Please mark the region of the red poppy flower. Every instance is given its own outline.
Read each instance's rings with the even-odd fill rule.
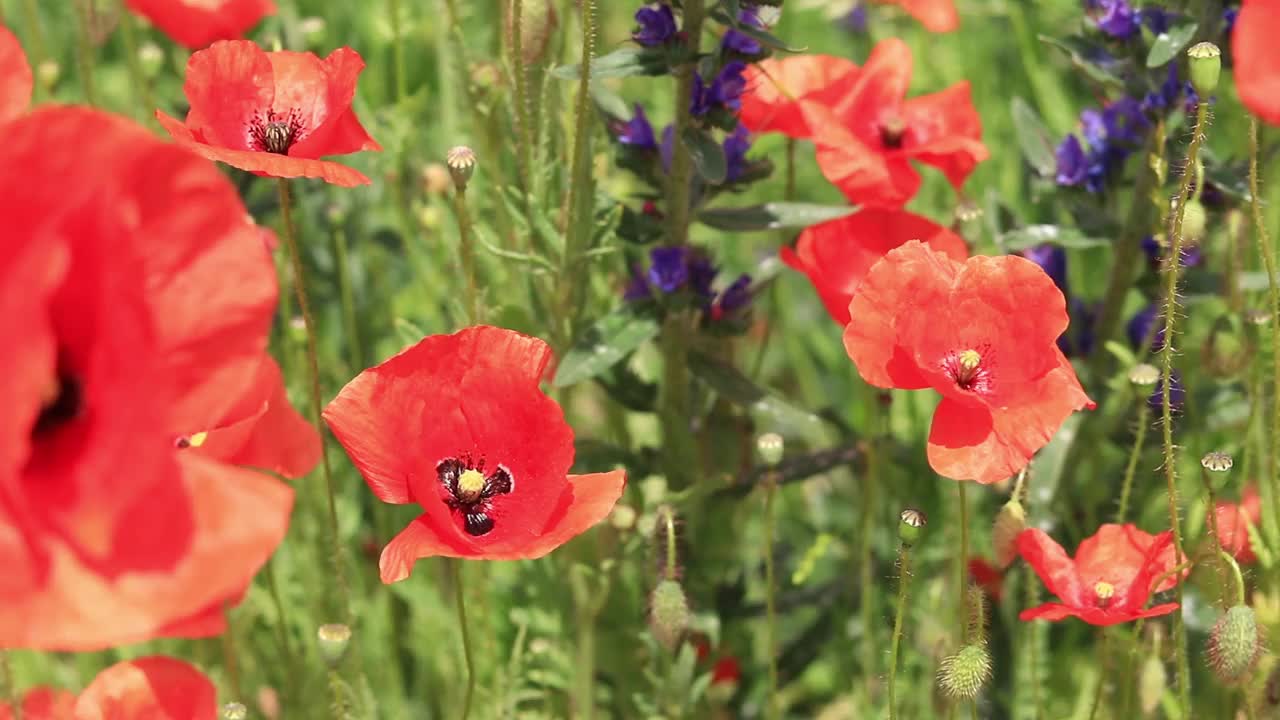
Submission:
[[[17,117],[26,111],[31,102],[33,87],[33,77],[31,68],[17,38],[1,24],[0,26],[0,124]]]
[[[812,133],[800,108],[801,103],[813,103],[834,108],[848,95],[848,89],[858,82],[860,69],[855,63],[843,58],[827,55],[798,55],[782,58],[768,58],[749,66],[745,72],[747,91],[742,94],[739,120],[754,133],[779,132],[793,138],[809,138]]]
[[[969,559],[968,564],[969,578],[995,603],[999,603],[1002,595],[1003,572],[983,558],[975,557]]]
[[[1256,486],[1250,485],[1243,491],[1241,503],[1218,502],[1214,505],[1219,538],[1224,550],[1243,563],[1251,563],[1257,560],[1248,531],[1249,526],[1258,527],[1261,521],[1261,500]]]
[[[913,240],[891,251],[868,272],[849,306],[852,320],[844,332],[845,348],[865,381],[875,386],[907,389],[934,388],[943,395],[932,422],[927,452],[931,468],[945,477],[991,484],[1009,477],[1025,466],[1073,411],[1093,406],[1055,341],[1069,324],[1063,294],[1037,264],[1018,256],[972,257],[962,263]]]
[[[276,298],[274,267],[234,188],[215,167],[155,138],[138,125],[91,109],[66,107],[38,110],[8,124],[0,151],[0,212],[6,219],[6,241],[0,244],[0,335],[10,339],[0,350],[0,393],[7,399],[0,425],[0,600],[0,646],[87,650],[148,639],[165,627],[242,589],[284,536],[293,491],[273,478],[180,449],[178,439],[232,420],[230,414],[259,371]]]
[[[959,16],[954,4],[954,0],[874,0],[879,3],[898,5],[918,20],[926,30],[936,33],[945,33],[957,30],[960,24]]]
[[[1263,121],[1273,125],[1280,125],[1280,55],[1272,44],[1280,31],[1280,4],[1272,0],[1244,0],[1235,21],[1232,38],[1233,68],[1236,87],[1243,104]]]
[[[538,389],[538,383],[551,357],[551,349],[541,340],[500,328],[479,325],[450,335],[433,335],[353,379],[323,411],[326,421],[375,494],[384,502],[420,504],[424,512],[384,548],[380,561],[382,582],[391,583],[407,577],[416,558],[438,556],[499,560],[541,557],[598,522],[610,512],[624,488],[625,471],[567,476],[574,459],[573,433],[557,404]]]
[[[370,183],[368,178],[356,170],[319,157],[381,149],[361,125],[352,108],[357,79],[365,65],[359,54],[350,48],[338,49],[322,60],[311,53],[285,51],[265,52],[252,41],[221,41],[193,54],[188,63],[184,90],[191,107],[184,124],[158,110],[156,117],[177,142],[201,155],[259,175],[275,177],[313,177],[344,187]]]
[[[739,662],[734,656],[724,656],[715,663],[712,670],[711,685],[728,684],[735,685],[741,680],[741,671]]]
[[[1024,530],[1017,538],[1018,552],[1061,602],[1052,602],[1022,611],[1019,617],[1023,621],[1039,619],[1057,621],[1073,616],[1093,625],[1104,626],[1168,614],[1178,608],[1178,603],[1166,603],[1144,609],[1152,592],[1172,589],[1182,579],[1176,574],[1165,578],[1156,589],[1151,584],[1160,576],[1176,567],[1172,535],[1169,531],[1152,536],[1131,525],[1106,524],[1079,545],[1074,559],[1068,557],[1062,547],[1039,529]]]
[[[911,240],[920,240],[955,260],[962,261],[968,257],[968,248],[961,237],[924,217],[901,211],[872,208],[812,226],[802,232],[796,242],[794,250],[785,246],[780,253],[781,259],[792,267],[806,274],[832,317],[843,326],[850,322],[849,304],[857,288],[870,268],[889,251]]]
[[[256,25],[265,17],[275,14],[276,8],[273,0],[128,0],[129,8],[146,18],[177,43],[193,50],[202,48],[217,40],[229,40],[238,38]]]
[[[78,697],[71,692],[41,688],[28,692],[23,701],[23,720],[213,720],[216,716],[216,691],[212,682],[198,670],[185,662],[168,657],[152,656],[115,664],[100,672]],[[0,720],[11,720],[10,708],[0,704]]]

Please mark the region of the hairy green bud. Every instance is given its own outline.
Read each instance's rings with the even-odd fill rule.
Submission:
[[[992,537],[994,560],[999,568],[1007,568],[1017,556],[1016,541],[1019,534],[1027,528],[1026,512],[1019,500],[1015,497],[1006,502],[997,515],[993,524]]]
[[[649,619],[651,631],[660,643],[669,650],[674,650],[686,632],[690,617],[690,611],[686,595],[679,583],[674,580],[662,580],[651,593]]]
[[[1252,608],[1242,605],[1232,607],[1216,622],[1211,631],[1206,650],[1210,667],[1221,682],[1228,685],[1237,684],[1247,679],[1261,654],[1263,645],[1261,631]]]
[[[961,700],[970,700],[976,697],[992,675],[992,662],[990,654],[984,646],[979,644],[970,644],[965,646],[958,652],[945,658],[941,664],[938,676],[939,686],[949,698]]]

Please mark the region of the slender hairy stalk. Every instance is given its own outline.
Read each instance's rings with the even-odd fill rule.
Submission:
[[[970,621],[967,566],[968,560],[968,512],[966,494],[967,482],[957,480],[960,520],[960,544],[958,550],[958,581],[957,590],[961,599],[961,612],[960,616],[962,632],[962,639],[966,644],[971,640],[969,631]]]
[[[268,590],[276,616],[276,634],[280,652],[286,668],[284,691],[286,703],[296,697],[293,690],[295,679],[301,672],[293,646],[289,639],[286,617],[286,607],[280,590],[276,572],[276,566],[281,557],[278,553],[268,561],[264,569]]]
[[[127,67],[132,88],[135,94],[135,102],[141,112],[140,118],[145,121],[153,121],[156,105],[152,95],[150,82],[143,74],[138,55],[133,16],[126,6],[125,0],[116,0],[117,11],[123,46],[127,61]]]
[[[449,563],[452,573],[458,624],[460,629],[467,677],[467,682],[460,720],[467,720],[470,710],[476,683],[473,657],[466,614],[462,566],[462,559],[449,559]]]
[[[1201,474],[1207,500],[1207,512],[1209,529],[1215,551],[1221,556],[1225,555],[1221,540],[1216,509],[1216,499],[1212,484],[1211,478],[1207,469],[1202,469]],[[1225,590],[1226,584],[1226,567],[1221,561],[1217,563],[1220,584]],[[1224,610],[1230,606],[1228,599],[1224,594],[1222,600]]]
[[[226,628],[221,636],[221,645],[224,667],[227,674],[228,684],[234,698],[241,700],[245,697],[241,683],[235,633],[235,624],[230,612],[230,603],[226,602],[223,607],[223,612],[226,623]]]
[[[571,340],[584,284],[574,271],[575,266],[588,247],[591,231],[591,221],[593,208],[589,124],[594,115],[590,95],[590,75],[595,52],[597,12],[596,0],[586,0],[582,6],[582,55],[580,64],[581,72],[575,105],[571,165],[571,177],[564,210],[567,237],[560,260],[558,277],[561,320],[565,323],[563,340],[565,344]]]
[[[403,101],[407,95],[407,70],[403,34],[401,22],[401,11],[400,0],[388,0],[387,11],[390,17],[393,47],[393,61],[394,65],[396,98],[397,102]]]
[[[279,200],[281,208],[285,243],[290,259],[296,300],[303,318],[306,341],[307,364],[309,381],[311,419],[321,440],[321,466],[327,494],[328,512],[328,534],[330,558],[335,581],[332,586],[336,589],[338,608],[345,622],[350,623],[352,619],[348,588],[345,576],[344,549],[339,540],[334,481],[328,457],[324,451],[325,429],[321,415],[322,405],[318,358],[318,344],[314,320],[307,295],[304,269],[292,217],[291,204],[288,180],[281,177],[278,181]]]
[[[350,273],[349,250],[346,232],[343,227],[337,227],[334,231],[334,246],[335,268],[338,278],[343,321],[345,327],[346,343],[350,350],[349,361],[353,370],[357,372],[364,368],[363,355],[363,347],[361,343],[359,325],[355,307],[354,296]]]
[[[78,72],[85,100],[89,105],[98,106],[98,101],[94,80],[94,60],[95,48],[93,47],[91,27],[93,19],[92,0],[74,0],[77,18],[77,54]]]
[[[683,132],[690,126],[690,100],[694,84],[695,65],[691,62],[682,65],[674,71],[677,79],[675,100],[676,112],[673,133],[673,151],[669,176],[667,208],[669,223],[667,245],[683,245],[687,243],[690,220],[690,191],[693,169],[691,156],[682,139]],[[683,4],[683,32],[689,45],[689,56],[694,57],[698,54],[705,15],[705,0],[686,0]]]
[[[1259,155],[1259,124],[1257,118],[1252,117],[1250,127],[1250,169],[1249,178],[1252,216],[1256,235],[1267,276],[1272,328],[1271,329],[1274,391],[1271,436],[1271,467],[1264,473],[1269,479],[1272,490],[1274,521],[1276,526],[1280,526],[1280,283],[1277,279],[1276,254],[1263,218],[1259,192],[1260,178]]]
[[[896,678],[900,645],[903,632],[903,626],[910,582],[912,577],[911,562],[911,546],[905,543],[901,543],[898,554],[899,584],[893,632],[891,643],[890,662],[887,686],[889,716],[890,720],[896,720]]]
[[[509,59],[514,80],[516,112],[517,155],[522,188],[528,193],[532,186],[532,176],[534,171],[531,165],[530,149],[534,140],[531,134],[529,111],[528,72],[524,59],[523,40],[523,0],[511,0],[510,8],[511,24],[511,55]],[[590,78],[586,71],[587,66],[583,65],[583,77]]]
[[[1135,439],[1127,463],[1123,481],[1121,497],[1115,523],[1124,524],[1137,465],[1140,459],[1142,448],[1145,440],[1150,413],[1149,404],[1145,393],[1139,393],[1139,406]]]
[[[1164,341],[1160,351],[1162,394],[1161,422],[1163,439],[1163,461],[1166,479],[1170,526],[1173,534],[1176,562],[1181,563],[1185,557],[1179,517],[1177,490],[1177,460],[1173,438],[1172,377],[1176,338],[1178,307],[1177,291],[1183,246],[1183,222],[1192,182],[1208,122],[1208,102],[1200,102],[1174,210],[1169,252],[1162,265],[1164,317]],[[1189,714],[1191,709],[1186,633],[1181,613],[1172,613],[1176,652],[1176,671],[1179,703],[1184,716]],[[1180,607],[1183,602],[1182,583],[1176,583],[1175,598]]]
[[[775,720],[781,716],[778,694],[778,656],[774,548],[775,520],[774,503],[777,490],[777,480],[776,473],[770,472],[765,480],[765,540],[766,600],[766,643],[769,659],[768,672],[769,692],[766,717]]]
[[[464,274],[466,279],[467,307],[468,318],[471,323],[480,322],[481,313],[475,263],[475,253],[472,222],[467,204],[465,186],[456,186],[454,201],[459,230],[459,251]]]

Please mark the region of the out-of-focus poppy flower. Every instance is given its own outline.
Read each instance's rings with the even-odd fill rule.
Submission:
[[[864,379],[874,386],[907,389],[934,388],[942,394],[927,441],[930,466],[944,477],[990,484],[1008,478],[1024,467],[1073,411],[1095,405],[1085,394],[1071,366],[1055,342],[1069,324],[1064,297],[1043,270],[1033,262],[1017,256],[973,257],[960,263],[916,240],[891,251],[870,269],[848,307],[852,320],[844,332],[844,346]]]
[[[147,19],[176,42],[192,50],[203,48],[215,41],[237,39],[260,22],[263,18],[274,14],[276,10],[273,0],[127,0],[129,8]]]
[[[33,74],[19,41],[7,28],[0,24],[0,124],[17,117],[26,111],[31,102],[33,87]]]
[[[87,650],[148,639],[168,625],[242,589],[285,535],[293,492],[279,480],[177,448],[176,439],[232,421],[230,413],[259,370],[276,299],[275,269],[233,186],[216,168],[121,118],[82,108],[39,109],[8,124],[0,151],[0,212],[6,217],[6,242],[0,244],[0,334],[11,340],[0,352],[0,391],[7,399],[0,434],[0,584],[0,646]]]
[[[479,325],[450,335],[433,335],[353,379],[324,410],[325,419],[375,494],[386,503],[418,503],[424,512],[386,546],[380,560],[381,579],[388,584],[406,578],[417,558],[436,556],[499,560],[541,557],[605,518],[620,496],[626,479],[624,470],[585,475],[567,475],[574,458],[573,434],[559,406],[538,388],[552,354],[545,342],[505,329]]]
[[[926,30],[936,33],[947,33],[957,30],[961,22],[953,0],[875,0],[876,2],[901,6],[907,12],[917,19]]]
[[[726,684],[735,685],[741,680],[741,669],[738,660],[732,656],[724,656],[717,661],[713,667],[711,685],[722,685]]]
[[[1280,5],[1273,0],[1244,0],[1234,22],[1232,36],[1233,69],[1237,91],[1246,108],[1265,122],[1280,126],[1280,53],[1275,52],[1274,41],[1280,31]]]
[[[779,257],[791,267],[807,275],[832,318],[843,326],[850,322],[849,304],[856,290],[871,267],[888,252],[911,240],[921,240],[930,247],[958,261],[968,258],[968,248],[961,237],[924,217],[903,211],[872,208],[812,226],[804,230],[796,241],[795,248],[783,247]]]
[[[809,138],[812,133],[800,108],[801,103],[812,103],[835,108],[856,81],[860,68],[855,63],[840,57],[814,54],[781,58],[769,58],[749,66],[746,71],[747,90],[742,96],[739,121],[754,133],[779,132],[794,138]]]
[[[115,664],[102,671],[78,697],[66,691],[37,688],[27,693],[22,702],[23,720],[215,720],[217,709],[216,687],[205,675],[191,665],[170,657],[152,656]],[[11,708],[0,704],[0,720],[11,720]]]
[[[1022,611],[1019,617],[1024,621],[1040,619],[1057,621],[1074,616],[1092,625],[1105,626],[1168,614],[1178,608],[1178,603],[1166,603],[1144,609],[1152,592],[1161,592],[1173,588],[1182,578],[1177,574],[1169,575],[1155,589],[1152,582],[1177,566],[1171,531],[1152,536],[1131,525],[1106,524],[1079,545],[1074,558],[1068,557],[1064,549],[1041,530],[1032,528],[1022,532],[1017,539],[1018,552],[1061,602],[1052,602]]]
[[[1256,486],[1250,485],[1243,491],[1240,503],[1218,502],[1214,505],[1219,539],[1224,550],[1243,563],[1252,563],[1256,560],[1248,530],[1249,526],[1258,527],[1261,521],[1261,499]]]
[[[311,53],[285,51],[265,52],[252,41],[221,41],[193,54],[188,63],[184,90],[191,107],[184,124],[158,110],[157,119],[178,143],[207,158],[268,177],[315,177],[343,187],[370,183],[369,178],[351,168],[319,157],[382,149],[366,132],[352,109],[357,79],[365,65],[359,54],[350,48],[338,49],[322,60]]]
[[[1002,596],[1003,572],[983,558],[975,557],[969,559],[968,564],[969,575],[973,582],[990,598],[993,603],[999,603]]]

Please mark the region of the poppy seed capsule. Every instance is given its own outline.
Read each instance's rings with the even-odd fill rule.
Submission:
[[[477,162],[476,154],[472,149],[466,146],[456,146],[448,151],[446,155],[446,164],[448,168],[456,189],[465,190],[469,181],[473,175]]]
[[[989,652],[981,644],[971,644],[964,647],[958,652],[945,658],[941,664],[938,677],[940,687],[949,698],[961,700],[970,700],[976,697],[991,677],[992,661]]]
[[[899,538],[904,545],[909,547],[917,541],[922,533],[923,528],[927,525],[927,516],[923,511],[912,508],[907,508],[900,513]]]
[[[776,433],[767,433],[757,438],[757,451],[761,459],[766,465],[773,466],[777,465],[781,460],[783,456],[785,448],[784,439]]]
[[[1232,456],[1224,452],[1218,451],[1212,451],[1203,456],[1201,460],[1202,467],[1213,472],[1225,472],[1230,470],[1233,466],[1233,460]]]
[[[318,643],[321,657],[330,668],[336,667],[343,659],[349,646],[353,631],[345,624],[326,624],[319,627],[317,631]]]
[[[1016,541],[1019,534],[1027,528],[1026,515],[1024,508],[1016,497],[1006,502],[997,515],[993,525],[992,534],[993,554],[997,565],[1001,568],[1007,568],[1017,555]]]
[[[650,627],[656,639],[668,650],[674,650],[683,637],[688,625],[690,613],[686,596],[680,584],[673,580],[663,580],[657,584],[650,596],[650,611],[649,615]]]
[[[1160,370],[1151,364],[1141,363],[1132,367],[1129,372],[1128,378],[1131,383],[1137,386],[1145,387],[1153,385],[1160,380]]]
[[[1253,609],[1247,606],[1233,606],[1213,626],[1206,648],[1210,667],[1221,682],[1229,686],[1246,680],[1260,656],[1263,644],[1260,630]]]
[[[1221,49],[1212,42],[1201,42],[1194,45],[1187,50],[1189,75],[1192,86],[1200,97],[1206,101],[1216,91],[1221,71]]]

